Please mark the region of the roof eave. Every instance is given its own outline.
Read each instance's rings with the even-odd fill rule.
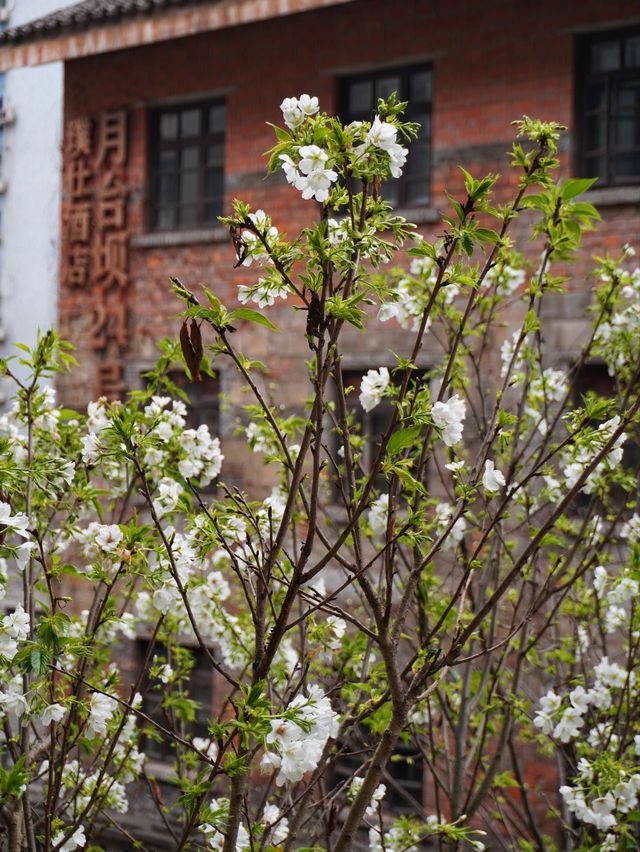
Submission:
[[[356,0],[222,0],[213,6],[199,5],[189,8],[179,8],[149,15],[91,25],[80,31],[70,31],[48,35],[36,34],[29,38],[0,47],[0,73],[12,69],[74,59],[141,46],[299,13],[354,2]]]

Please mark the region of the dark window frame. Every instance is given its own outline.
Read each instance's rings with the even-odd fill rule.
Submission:
[[[381,804],[383,811],[397,815],[421,816],[424,809],[426,787],[425,766],[421,750],[415,741],[399,741],[396,746],[390,759],[385,768],[381,781],[386,787],[386,792]],[[362,755],[374,749],[374,744],[369,742],[367,734],[361,728],[352,734],[343,747],[333,765],[331,775],[331,787],[336,787],[346,782],[352,775],[357,774],[362,765]]]
[[[148,119],[148,203],[147,220],[148,230],[154,232],[175,231],[215,226],[218,218],[223,212],[224,198],[226,115],[226,101],[224,97],[213,97],[200,100],[161,105],[150,109]],[[194,201],[185,201],[180,178],[188,173],[196,174],[197,181],[197,193]],[[181,115],[198,111],[200,126],[198,133],[183,135],[181,128]],[[160,184],[163,176],[174,175],[173,199],[165,201],[161,199]],[[177,123],[176,137],[161,139],[161,127],[163,118],[174,117]],[[187,168],[179,161],[184,150],[197,148],[197,164]],[[223,107],[222,130],[211,130],[211,109]],[[207,173],[213,174],[222,187],[219,194],[207,193]],[[207,162],[207,150],[221,146],[221,163]],[[173,168],[162,168],[161,154],[175,152],[175,163]],[[191,221],[181,221],[181,211],[189,207],[195,208],[195,218]],[[163,209],[167,211],[169,221],[163,221],[160,214]]]
[[[610,376],[606,363],[600,359],[584,361],[575,375],[573,385],[573,405],[577,407],[582,406],[584,396],[591,391],[603,398],[614,398],[617,393],[615,377]],[[624,446],[622,465],[628,471],[640,471],[640,432],[628,434]],[[593,495],[589,495],[580,491],[574,499],[571,509],[575,514],[583,514],[589,507],[594,499]],[[621,503],[626,502],[626,496],[623,490],[615,486],[616,492]],[[592,420],[589,425],[594,429],[598,427],[602,421]],[[598,498],[597,504],[600,508],[596,510],[596,514],[603,509]]]
[[[370,369],[377,369],[373,367],[345,366],[341,368],[343,386],[347,389],[352,386],[353,390],[346,396],[346,411],[360,427],[358,433],[364,440],[360,455],[359,465],[367,476],[378,454],[381,438],[385,434],[395,410],[393,402],[385,397],[370,411],[366,412],[359,401],[362,380]],[[412,372],[412,381],[430,384],[432,376],[430,366],[419,366]],[[393,374],[394,366],[388,363],[387,368],[391,375],[391,382],[399,385],[401,378],[400,373]],[[380,473],[374,482],[377,488],[384,489],[386,485],[386,478]],[[341,445],[336,432],[333,436],[333,451],[335,455]],[[424,476],[428,477],[428,466]],[[347,482],[343,477],[344,486]]]
[[[200,646],[183,645],[193,655],[194,663],[185,685],[189,698],[198,702],[199,706],[191,730],[194,736],[209,738],[208,728],[212,717],[215,699],[213,670],[206,654]],[[151,679],[147,670],[141,683],[143,700],[141,709],[148,716],[163,726],[167,723],[161,708],[165,685],[158,679]],[[172,747],[173,741],[163,736],[160,740],[144,735],[141,739],[141,747],[149,759],[161,762],[171,760],[175,753]],[[144,661],[151,640],[140,635],[136,640],[136,655],[141,666]],[[151,659],[157,656],[166,658],[166,648],[161,644],[155,644]]]
[[[397,187],[397,196],[391,200],[396,208],[404,208],[428,206],[431,202],[433,155],[432,135],[433,125],[433,87],[434,73],[432,64],[428,62],[380,68],[340,76],[337,81],[337,99],[339,114],[346,124],[354,120],[372,120],[376,112],[377,98],[374,94],[372,108],[367,111],[352,111],[349,107],[349,87],[354,84],[370,81],[375,85],[378,81],[395,76],[400,78],[400,90],[396,92],[400,101],[408,101],[407,109],[402,118],[407,121],[415,120],[415,116],[426,114],[429,122],[426,140],[415,140],[407,144],[401,143],[409,149],[408,160],[399,179],[389,179],[389,188]],[[412,148],[415,144],[426,141],[428,147],[426,172],[424,176],[424,190],[415,198],[410,198],[409,185],[419,183],[420,176],[414,177],[410,171],[410,164]],[[429,101],[417,101],[410,98],[411,76],[428,72],[429,80]]]
[[[597,187],[627,186],[640,183],[640,145],[624,146],[615,142],[616,118],[627,117],[640,121],[632,107],[625,111],[616,101],[623,85],[631,81],[637,81],[640,87],[640,66],[627,66],[625,51],[625,40],[640,37],[640,27],[627,28],[603,31],[580,38],[577,50],[576,123],[577,133],[576,156],[576,172],[583,177],[599,177]],[[620,67],[616,70],[596,71],[591,68],[591,51],[595,44],[619,41]],[[599,118],[605,122],[603,147],[587,148],[588,126],[590,120]],[[628,153],[635,154],[635,173],[617,175],[614,165],[614,157]],[[604,86],[603,102],[598,106],[589,106],[589,91],[598,86]],[[604,162],[604,174],[600,174],[601,168],[591,164],[597,158]]]
[[[221,419],[221,380],[219,370],[212,375],[203,373],[200,381],[191,381],[182,369],[170,371],[169,377],[174,384],[188,396],[186,423],[185,428],[196,429],[201,425],[207,425],[212,437],[220,437]]]

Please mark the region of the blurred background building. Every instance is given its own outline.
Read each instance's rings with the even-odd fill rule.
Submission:
[[[55,62],[40,66],[10,69],[0,75],[0,357],[15,353],[14,342],[33,343],[39,328],[43,330],[55,325],[59,274],[60,191],[62,122],[63,62]],[[4,30],[22,25],[66,5],[65,0],[4,0],[0,5],[0,24]]]
[[[395,90],[410,103],[409,116],[422,124],[421,137],[412,147],[404,177],[393,186],[397,205],[428,236],[440,232],[439,214],[448,207],[446,192],[461,192],[460,163],[476,174],[494,171],[506,174],[497,201],[507,197],[516,179],[507,166],[515,119],[526,114],[568,125],[561,149],[562,175],[601,177],[589,198],[600,207],[605,222],[589,239],[584,256],[613,249],[638,238],[640,219],[640,14],[636,0],[525,4],[490,0],[477,15],[477,4],[463,0],[442,4],[408,0],[86,0],[22,25],[16,6],[10,29],[0,35],[1,67],[8,70],[7,98],[15,91],[16,122],[6,130],[6,209],[3,217],[2,310],[7,337],[29,339],[34,322],[45,325],[55,305],[51,285],[57,249],[58,83],[64,65],[64,165],[61,204],[62,233],[58,295],[60,329],[77,345],[81,369],[62,388],[66,404],[80,406],[101,394],[114,396],[141,384],[143,371],[155,360],[157,337],[175,330],[175,301],[169,292],[168,277],[177,274],[190,287],[207,282],[227,305],[236,302],[237,285],[254,281],[252,270],[234,270],[234,249],[217,219],[237,196],[269,211],[279,229],[292,233],[312,221],[316,211],[276,174],[265,181],[263,153],[274,141],[266,121],[281,122],[279,103],[285,97],[307,92],[319,96],[322,109],[353,119],[371,115],[378,98]],[[279,341],[253,327],[238,331],[239,345],[270,364],[288,406],[297,407],[305,393],[305,371],[287,311]],[[579,349],[586,330],[583,314],[590,297],[584,262],[564,297],[552,300],[547,325],[547,349],[568,362]],[[387,323],[376,336],[352,334],[344,367],[353,373],[390,360],[390,351],[402,351],[403,332]],[[222,367],[217,382],[200,390],[200,404],[211,413],[219,411],[215,398],[222,391],[234,398],[236,377]],[[242,458],[229,424],[221,424],[227,459]],[[56,86],[50,90],[27,74],[42,74]],[[45,9],[45,0],[24,0],[30,10]],[[424,366],[434,357],[426,340]],[[27,88],[25,111],[16,99]]]
[[[25,0],[11,11],[10,28],[0,35],[0,67],[6,71],[5,95],[16,119],[4,128],[1,293],[0,313],[6,341],[33,338],[33,327],[52,320],[57,291],[59,326],[78,348],[80,371],[61,387],[65,404],[81,407],[98,395],[116,396],[143,384],[142,374],[155,360],[157,338],[175,331],[178,306],[168,287],[172,275],[194,289],[204,282],[230,307],[236,304],[237,285],[255,282],[255,271],[235,267],[235,252],[217,217],[230,211],[235,196],[267,211],[279,229],[291,235],[312,222],[318,211],[277,174],[265,180],[263,154],[274,142],[269,122],[281,123],[280,101],[305,92],[319,97],[322,109],[349,120],[370,117],[378,99],[396,91],[423,130],[411,149],[405,175],[391,190],[398,208],[429,238],[441,232],[440,214],[450,206],[445,192],[462,193],[461,163],[476,176],[495,171],[505,175],[496,200],[508,200],[518,178],[508,168],[514,121],[525,114],[567,125],[560,152],[562,176],[600,177],[587,199],[599,206],[604,222],[586,241],[583,260],[575,267],[565,296],[550,299],[545,325],[547,351],[556,364],[570,364],[586,339],[592,282],[587,278],[588,254],[617,251],[640,235],[640,8],[637,0],[525,3],[502,0],[433,2],[405,0],[89,0],[52,12],[61,3]],[[237,347],[266,362],[284,408],[299,413],[308,390],[299,328],[305,317],[273,307],[271,311],[282,332],[277,336],[256,325],[237,329]],[[223,438],[226,483],[250,487],[263,476],[258,464],[248,462],[246,444],[233,435],[233,421],[221,419],[218,394],[241,400],[235,372],[220,363],[218,376],[192,393],[194,422],[205,420]],[[351,385],[371,366],[393,365],[392,352],[406,352],[405,331],[388,323],[375,335],[350,334],[343,363]],[[555,783],[552,769],[531,758],[526,773],[531,788]],[[421,772],[417,768],[397,781],[416,800],[423,798]],[[428,368],[438,353],[427,338],[419,367]],[[64,142],[60,158],[61,87],[64,76]],[[28,24],[23,8],[49,14]],[[57,264],[58,220],[62,222],[59,274]],[[592,364],[597,379],[603,368]]]

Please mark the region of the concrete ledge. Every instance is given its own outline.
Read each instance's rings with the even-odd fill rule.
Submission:
[[[136,248],[166,248],[175,246],[213,243],[217,244],[225,242],[229,239],[228,230],[223,227],[210,227],[147,233],[133,235],[130,239],[130,246]]]
[[[392,214],[396,215],[403,216],[407,221],[418,225],[439,222],[441,219],[442,213],[435,208],[426,206],[422,207],[400,208],[394,210]]]
[[[588,191],[583,196],[585,200],[597,206],[612,206],[634,204],[640,204],[640,185],[635,186],[611,187],[596,188]]]

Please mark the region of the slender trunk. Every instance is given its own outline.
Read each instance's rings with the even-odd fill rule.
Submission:
[[[243,802],[248,778],[247,770],[237,775],[232,779],[231,792],[229,806],[229,815],[226,828],[226,834],[222,852],[235,852],[239,830],[242,819]]]
[[[23,845],[24,824],[23,819],[22,808],[16,808],[11,814],[7,820],[8,836],[8,852],[21,852]]]
[[[332,852],[352,852],[356,835],[362,821],[364,814],[381,779],[387,764],[395,748],[399,737],[406,723],[406,711],[403,707],[402,713],[395,714],[389,727],[384,734],[374,754],[371,764],[358,793],[350,809],[335,846]]]

